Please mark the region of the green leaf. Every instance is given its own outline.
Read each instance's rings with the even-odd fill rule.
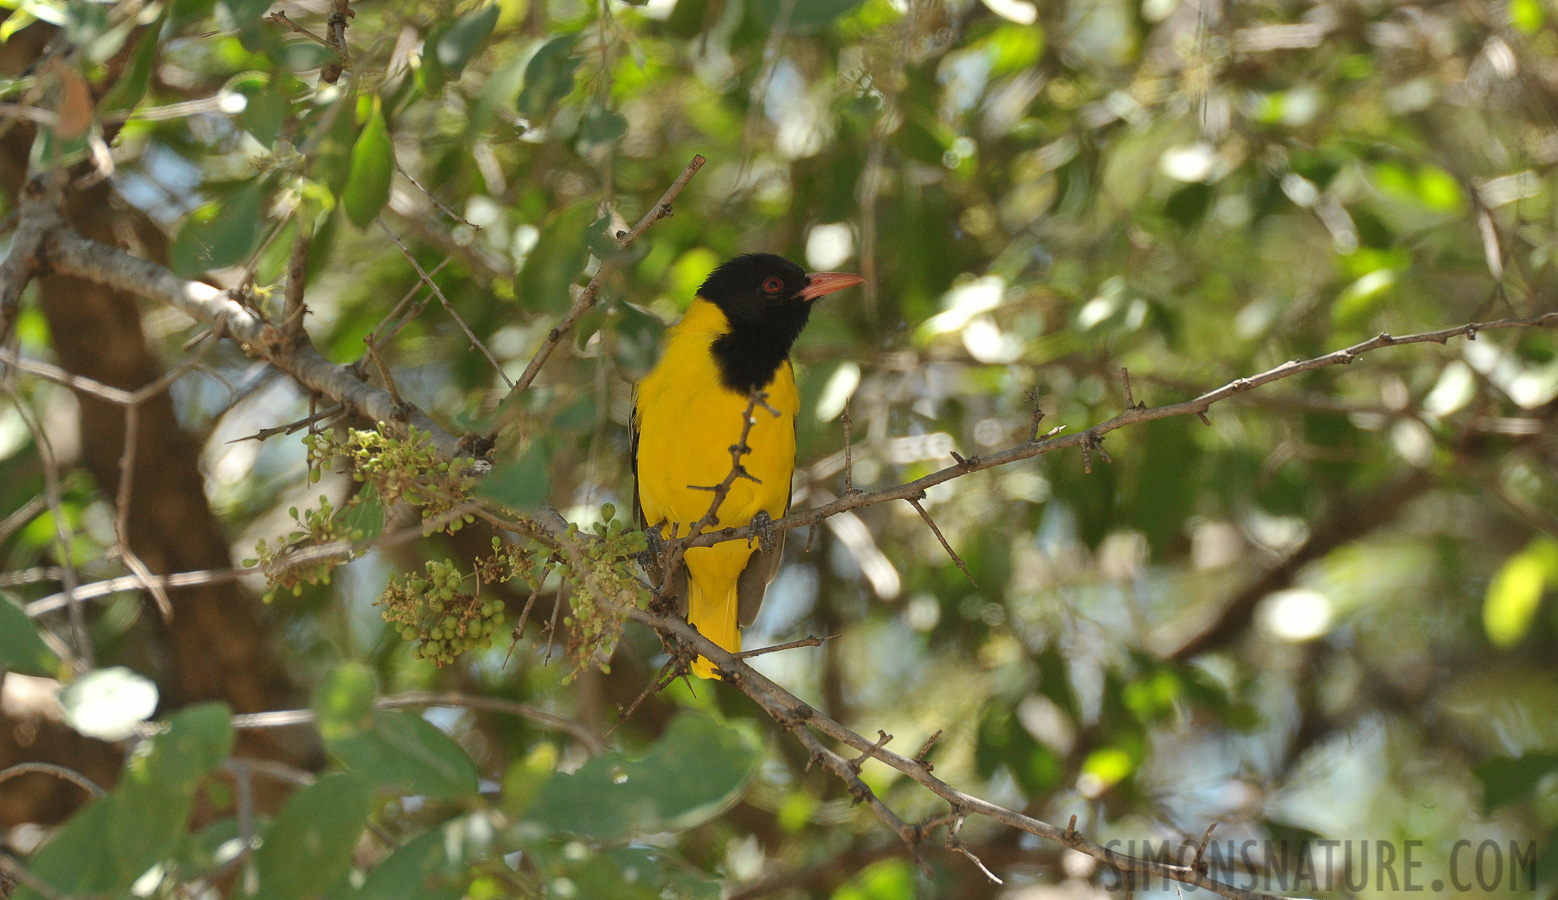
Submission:
[[[534,441],[518,460],[497,466],[492,473],[478,484],[476,491],[478,495],[495,500],[513,510],[535,509],[546,504],[550,496],[550,446],[544,439]]]
[[[1483,814],[1491,813],[1497,807],[1530,799],[1535,795],[1537,782],[1549,774],[1558,771],[1558,754],[1546,753],[1530,753],[1517,757],[1509,757],[1489,759],[1476,765],[1474,771],[1484,788]]]
[[[217,24],[225,31],[238,31],[258,21],[271,5],[271,0],[218,0],[216,7]]]
[[[450,79],[458,79],[467,63],[476,53],[491,34],[500,14],[500,6],[495,3],[464,14],[436,36],[433,55]]]
[[[344,662],[331,670],[312,692],[311,704],[318,717],[318,728],[327,743],[363,732],[372,727],[372,719],[379,688],[377,676],[365,665],[355,662]]]
[[[466,880],[459,871],[450,872],[451,866],[445,851],[446,835],[442,830],[434,830],[413,839],[386,858],[368,874],[356,897],[360,900],[460,900]]]
[[[24,674],[46,676],[57,672],[60,660],[47,646],[42,639],[37,628],[22,609],[7,599],[0,597],[0,669],[14,671]]]
[[[395,164],[394,148],[377,98],[375,98],[371,115],[352,148],[351,167],[341,199],[348,218],[359,228],[368,228],[388,201]]]
[[[154,865],[170,857],[185,833],[199,780],[216,767],[231,750],[234,738],[230,712],[224,704],[208,703],[183,709],[168,720],[166,732],[158,736],[150,754],[131,758],[114,793],[116,802],[111,806],[106,829],[107,844],[115,861],[115,873],[118,884],[130,884]]]
[[[203,704],[184,709],[167,720],[167,727],[130,760],[116,790],[79,810],[27,864],[32,873],[64,894],[125,894],[131,884],[152,866],[170,857],[185,832],[197,785],[231,750],[233,739],[230,711],[222,704]],[[15,897],[32,899],[39,896],[23,889]]]
[[[751,731],[695,714],[682,714],[642,759],[633,760],[616,753],[594,758],[573,774],[557,774],[546,783],[527,817],[543,827],[604,841],[620,841],[642,833],[687,830],[712,819],[736,802],[761,759],[761,743]]]
[[[260,889],[256,896],[265,900],[290,900],[316,894],[343,876],[350,868],[353,850],[373,806],[372,789],[368,782],[353,773],[328,774],[289,797],[267,831],[255,857]]]
[[[188,217],[176,236],[169,252],[171,266],[180,276],[193,277],[210,270],[236,265],[244,261],[257,244],[262,227],[265,223],[264,201],[270,181],[257,179],[240,186],[231,195],[198,208]]]
[[[572,91],[575,71],[583,61],[571,55],[577,39],[575,35],[562,35],[549,40],[536,51],[525,68],[523,85],[516,102],[517,113],[534,123],[542,123],[549,119],[555,105]]]
[[[162,23],[161,19],[146,28],[135,48],[123,73],[98,106],[99,115],[133,108],[143,99],[149,82],[160,41]]]
[[[549,216],[542,225],[537,243],[526,257],[517,281],[520,303],[529,310],[563,310],[572,300],[569,289],[583,270],[589,256],[585,234],[595,217],[595,201],[582,201]]]
[[[437,728],[415,714],[403,711],[379,710],[372,715],[372,729],[328,742],[329,750],[348,767],[382,787],[389,787],[403,793],[420,794],[435,798],[454,798],[475,796],[478,774],[474,763],[459,745]]]
[[[628,122],[624,117],[598,103],[591,103],[581,123],[579,134],[581,152],[589,152],[613,144],[627,134]]]
[[[1363,275],[1341,292],[1331,309],[1332,322],[1338,329],[1349,330],[1364,328],[1397,283],[1399,274],[1391,268],[1380,268]]]
[[[1542,536],[1508,559],[1490,583],[1484,600],[1483,617],[1485,630],[1491,643],[1499,647],[1510,647],[1520,642],[1526,635],[1535,617],[1544,590],[1547,586],[1558,585],[1558,541]]]
[[[247,105],[239,118],[240,124],[261,144],[270,148],[278,136],[282,125],[291,110],[291,96],[286,83],[291,78],[279,72],[270,82],[266,89],[249,95]]]
[[[347,534],[355,541],[370,541],[375,539],[382,533],[384,522],[384,509],[376,486],[370,483],[364,486],[362,490],[354,497],[352,502],[343,507],[338,517]]]
[[[882,860],[867,867],[832,894],[831,900],[913,900],[917,895],[914,872],[910,864],[903,860]]]

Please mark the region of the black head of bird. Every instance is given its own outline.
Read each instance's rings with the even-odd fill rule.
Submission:
[[[846,273],[807,273],[798,265],[778,255],[757,253],[738,256],[716,269],[701,286],[697,294],[722,309],[731,331],[715,341],[711,349],[718,360],[725,387],[742,394],[769,383],[809,319],[813,300],[864,281],[860,276]]]

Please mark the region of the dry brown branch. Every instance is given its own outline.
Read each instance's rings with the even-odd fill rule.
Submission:
[[[973,586],[977,588],[977,583],[972,576],[964,562],[950,545],[934,521],[920,503],[920,498],[907,498],[910,504],[920,516],[940,543],[943,548]]]
[[[819,637],[812,634],[804,638],[765,647],[742,651],[736,654],[740,659],[749,659],[757,656],[799,648],[820,646],[826,641],[836,636]]]
[[[243,572],[235,569],[219,569],[194,571],[144,578],[137,575],[129,575],[83,585],[74,589],[77,600],[91,600],[141,588],[149,588],[148,582],[163,589],[225,583],[235,581]],[[37,617],[66,607],[69,602],[68,596],[62,592],[30,602],[24,609],[29,617]]]
[[[868,805],[915,852],[919,841],[932,826],[906,826],[858,777],[849,760],[821,746],[817,735],[822,735],[888,765],[948,802],[956,816],[979,815],[1088,855],[1124,873],[1137,873],[1203,888],[1233,900],[1272,900],[1271,895],[1244,890],[1217,880],[1197,868],[1125,855],[1085,838],[1071,826],[1065,829],[960,791],[931,774],[930,767],[919,760],[902,757],[886,749],[882,740],[872,741],[842,725],[795,696],[702,635],[679,618],[631,608],[629,616],[671,640],[689,645],[692,651],[715,662],[727,682],[760,705],[773,720],[796,736],[813,758],[844,781],[852,796]]]
[[[295,343],[222,290],[204,283],[182,279],[162,266],[78,235],[56,220],[47,228],[42,250],[53,272],[87,280],[172,306],[239,343],[248,354],[271,364],[307,389],[341,404],[351,415],[386,424],[394,434],[404,436],[408,424],[430,435],[433,446],[443,459],[453,459],[463,454],[460,438],[444,430],[417,407],[399,407],[389,393],[362,382],[347,368],[328,362],[307,340]]]
[[[381,215],[375,220],[379,227],[392,241],[415,270],[422,282],[426,284],[461,330],[473,347],[482,353],[504,381],[511,389],[514,385],[504,372],[502,366],[474,333],[458,313],[428,272],[425,271],[415,257],[401,240],[388,226]],[[368,346],[373,349],[371,342]]]
[[[985,456],[970,456],[958,463],[910,482],[875,491],[850,494],[811,509],[788,515],[771,523],[772,531],[783,531],[814,524],[841,512],[882,503],[919,497],[929,488],[975,472],[1002,466],[1076,446],[1087,449],[1088,454],[1101,451],[1102,436],[1130,425],[1178,416],[1195,415],[1204,418],[1210,406],[1253,389],[1309,371],[1350,363],[1362,354],[1383,348],[1418,343],[1445,343],[1454,338],[1472,339],[1484,331],[1558,326],[1558,310],[1523,318],[1508,318],[1401,336],[1383,334],[1339,350],[1310,359],[1294,360],[1247,378],[1240,378],[1186,401],[1154,407],[1134,407],[1087,430],[1060,437],[1061,425],[1038,440],[1030,440]],[[753,537],[757,532],[751,527],[731,527],[703,534],[691,540],[690,547],[710,546],[725,540]]]
[[[576,322],[595,302],[603,278],[614,265],[613,260],[603,260],[595,274],[561,319],[550,331],[518,380],[511,387],[506,399],[528,388],[548,358]],[[702,155],[695,155],[657,202],[630,230],[616,234],[618,249],[626,249],[654,223],[672,214],[672,204],[706,161]],[[502,427],[500,423],[489,437]]]
[[[719,510],[736,481],[744,478],[756,482],[756,478],[746,471],[742,461],[751,451],[748,441],[752,427],[756,424],[756,411],[760,407],[777,418],[780,413],[766,402],[767,393],[754,389],[749,396],[749,401],[742,415],[742,429],[737,441],[728,447],[732,461],[731,468],[723,480],[715,485],[703,486],[687,485],[692,489],[709,491],[714,495],[709,508],[684,536],[677,534],[680,523],[648,523],[651,528],[658,528],[665,524],[670,524],[673,541],[666,546],[660,565],[661,583],[655,586],[657,599],[665,599],[675,583],[674,574],[678,569],[692,540],[717,520]],[[761,540],[768,541],[772,537],[758,529],[754,534]]]

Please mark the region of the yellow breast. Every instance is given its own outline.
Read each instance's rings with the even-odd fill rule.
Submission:
[[[722,385],[710,344],[729,330],[723,314],[712,302],[696,299],[681,322],[667,331],[664,354],[654,370],[639,384],[635,414],[639,440],[637,465],[640,500],[647,524],[676,523],[682,534],[707,513],[714,499],[710,491],[696,489],[719,484],[732,470],[731,446],[739,441],[749,398]],[[791,365],[785,361],[767,388],[767,402],[779,415],[757,407],[747,442],[752,449],[742,463],[756,481],[736,479],[711,528],[746,525],[760,509],[778,519],[788,506],[795,454],[795,419],[800,405]]]

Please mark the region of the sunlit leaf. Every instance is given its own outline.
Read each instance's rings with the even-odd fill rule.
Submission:
[[[1558,584],[1558,541],[1541,537],[1506,561],[1489,585],[1484,601],[1483,616],[1484,627],[1490,642],[1499,647],[1509,647],[1521,642],[1533,622],[1545,588]]]
[[[130,737],[140,723],[151,717],[156,708],[159,694],[156,685],[150,680],[127,668],[118,666],[87,672],[61,691],[60,700],[68,724],[82,734],[104,740],[115,741]]]
[[[343,507],[338,515],[341,524],[350,538],[355,541],[374,541],[382,532],[384,524],[384,509],[376,486],[368,483],[353,499],[351,503]]]

